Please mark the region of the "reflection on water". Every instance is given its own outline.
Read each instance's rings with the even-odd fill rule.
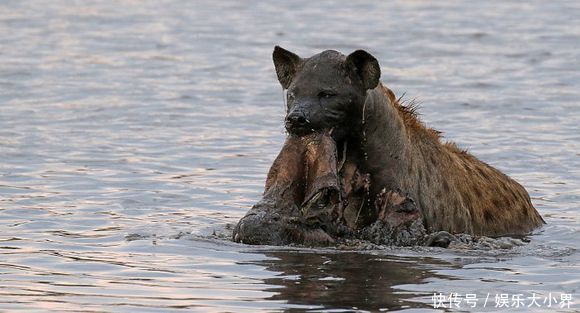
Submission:
[[[409,301],[411,297],[426,296],[431,296],[427,293],[408,293],[398,290],[397,286],[403,284],[422,284],[426,278],[437,276],[428,271],[425,265],[418,265],[416,260],[407,260],[403,258],[382,256],[362,253],[331,253],[288,251],[265,252],[266,256],[276,258],[272,260],[261,261],[256,264],[265,265],[267,270],[280,273],[276,277],[264,279],[265,283],[275,286],[271,291],[276,292],[270,299],[286,301],[290,304],[297,304],[314,309],[331,308],[349,310],[355,309],[375,311],[382,309],[398,309],[418,307],[430,307],[422,303]]]
[[[127,1],[0,1],[0,262],[0,311],[166,312],[177,311],[221,312],[226,311],[329,310],[430,309],[433,292],[467,294],[572,295],[575,302],[580,302],[579,204],[580,200],[580,48],[579,5],[576,1],[526,2],[491,1],[476,3],[441,1],[338,2],[178,1],[149,2]],[[466,149],[524,183],[548,225],[531,237],[531,244],[508,251],[448,251],[437,249],[393,249],[359,252],[243,246],[227,241],[230,228],[260,196],[267,170],[283,142],[283,95],[273,71],[270,52],[276,43],[305,56],[330,47],[346,53],[364,47],[380,59],[384,82],[396,92],[419,100],[423,120]]]

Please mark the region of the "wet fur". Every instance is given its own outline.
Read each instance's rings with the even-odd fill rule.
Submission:
[[[382,188],[389,190],[401,190],[407,196],[415,201],[422,214],[425,224],[429,231],[447,231],[453,233],[463,233],[492,236],[526,234],[545,222],[534,208],[526,191],[519,183],[465,151],[458,148],[455,144],[442,142],[438,132],[425,126],[416,116],[414,107],[403,106],[391,90],[380,83],[375,89],[369,91],[365,104],[363,132],[360,139],[364,144],[360,147],[368,155],[367,160],[363,161],[361,167],[371,174],[375,194]]]

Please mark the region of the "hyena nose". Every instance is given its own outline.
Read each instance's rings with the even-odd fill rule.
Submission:
[[[304,127],[308,125],[309,123],[308,119],[306,117],[304,112],[297,110],[299,111],[292,111],[286,118],[286,126],[290,128],[300,127]]]

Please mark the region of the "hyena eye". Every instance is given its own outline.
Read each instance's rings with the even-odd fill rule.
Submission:
[[[294,93],[292,92],[287,92],[287,100],[289,101],[293,101],[295,97]]]
[[[328,91],[321,91],[319,94],[319,98],[328,99],[332,98],[332,97],[336,96],[336,94],[332,92]]]

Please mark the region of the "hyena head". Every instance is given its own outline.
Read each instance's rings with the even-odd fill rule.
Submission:
[[[380,68],[376,59],[366,51],[358,50],[346,56],[336,51],[328,50],[308,58],[302,58],[295,54],[280,47],[276,46],[273,53],[273,60],[279,81],[283,88],[287,90],[287,114],[285,120],[285,127],[290,134],[300,136],[312,132],[333,129],[333,136],[337,141],[345,138],[353,129],[353,121],[360,120],[362,110],[366,97],[366,91],[374,88],[378,85],[380,76]]]

